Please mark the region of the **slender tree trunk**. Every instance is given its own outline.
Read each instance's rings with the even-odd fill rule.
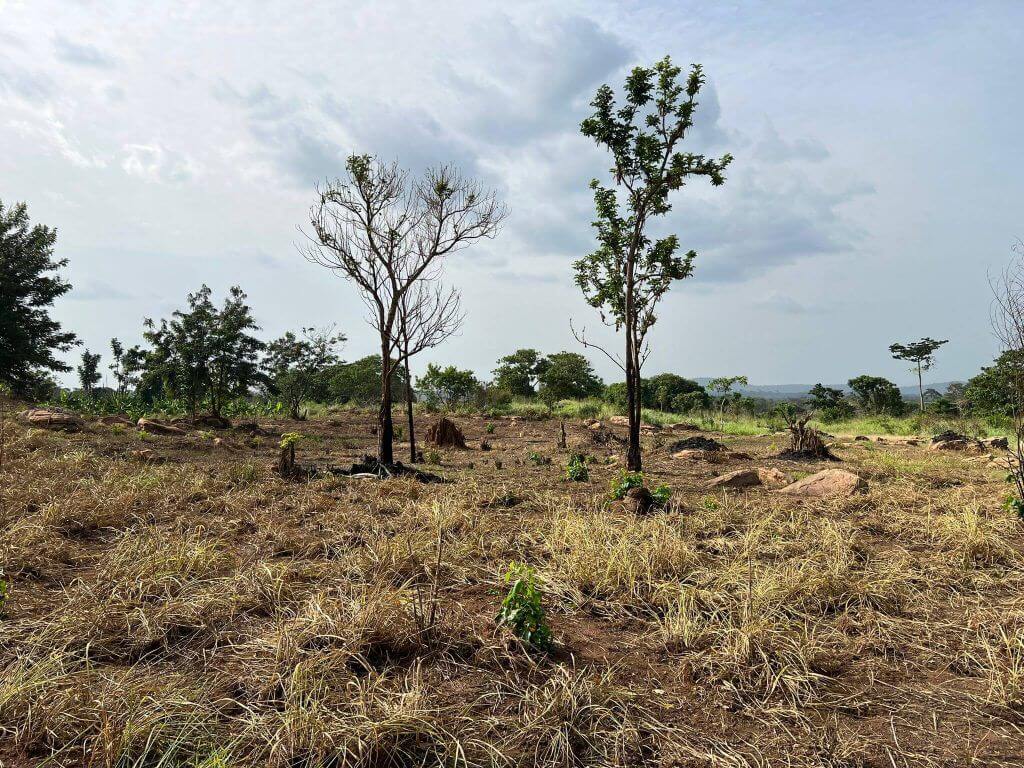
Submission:
[[[917,367],[917,371],[919,382],[919,403],[920,411],[923,415],[925,405],[924,401],[923,392],[922,371],[920,362],[919,361]]]
[[[390,341],[388,337],[382,335],[381,380],[381,401],[378,416],[378,461],[382,464],[389,466],[394,463],[393,450],[392,393],[391,388],[391,376],[393,369],[390,357]]]
[[[408,356],[406,354],[405,361],[405,394],[407,415],[409,442],[409,451],[410,463],[416,463],[416,443],[414,427],[413,398],[413,393]]]

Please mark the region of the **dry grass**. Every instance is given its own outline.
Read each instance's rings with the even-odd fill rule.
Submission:
[[[452,452],[441,457],[449,486],[325,477],[305,483],[284,482],[268,471],[274,443],[216,454],[207,440],[151,437],[144,442],[163,463],[133,458],[139,436],[98,427],[76,436],[13,427],[0,480],[0,562],[13,590],[0,618],[0,760],[4,765],[189,766],[704,766],[1004,765],[1024,750],[1024,618],[1021,524],[1000,506],[1004,488],[997,473],[957,456],[935,456],[911,447],[847,446],[843,458],[870,481],[870,493],[852,499],[797,501],[764,490],[711,497],[702,490],[707,470],[650,453],[650,474],[674,487],[676,503],[669,511],[637,519],[604,501],[617,465],[594,462],[590,483],[563,483],[559,463],[537,467],[522,458],[536,448],[553,454],[555,424],[498,422],[491,452]],[[557,644],[548,655],[530,651],[494,623],[504,571],[512,559],[535,567]],[[373,442],[364,418],[355,412],[304,425],[324,459],[336,464]],[[765,457],[770,438],[728,437],[731,447]],[[811,468],[782,466],[793,477]]]

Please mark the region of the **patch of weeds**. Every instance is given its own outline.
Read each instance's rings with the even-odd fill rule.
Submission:
[[[543,595],[536,582],[536,575],[534,569],[528,565],[511,562],[504,577],[505,583],[510,585],[509,591],[502,603],[496,618],[497,624],[508,626],[515,635],[528,644],[540,650],[547,650],[551,648],[553,640],[542,602]]]
[[[0,616],[2,616],[3,611],[9,592],[9,583],[4,576],[3,572],[0,570]]]
[[[624,498],[630,489],[643,487],[644,483],[644,477],[642,472],[637,472],[623,471],[619,476],[617,480],[612,481],[609,497],[612,500],[620,500]]]
[[[666,505],[670,499],[672,494],[672,488],[666,484],[663,484],[658,486],[651,491],[653,501],[656,506],[662,507]]]
[[[1019,519],[1024,520],[1024,501],[1012,494],[1007,494],[1003,502],[1002,506],[1005,511],[1015,513]]]
[[[612,481],[609,499],[615,501],[624,499],[630,490],[645,487],[645,480],[642,472],[623,471],[616,480]],[[663,484],[653,489],[649,489],[650,499],[650,504],[655,507],[664,507],[668,502],[672,494],[672,490],[670,486]]]
[[[294,447],[298,442],[304,439],[304,437],[301,433],[293,432],[287,432],[282,435],[279,447],[282,450]]]
[[[700,502],[702,508],[710,512],[714,512],[718,510],[721,505],[718,499],[710,495],[705,495]]]
[[[543,455],[536,451],[531,451],[528,455],[529,460],[536,466],[541,466],[550,465],[552,462],[551,458]]]
[[[494,424],[492,423],[487,423],[485,427],[485,430],[487,434],[494,434],[496,428]]]
[[[570,457],[566,467],[565,476],[566,480],[576,482],[585,482],[589,481],[589,469],[586,455],[582,454],[573,454]]]
[[[432,465],[441,465],[441,457],[440,453],[436,450],[429,450],[424,456],[425,463]]]

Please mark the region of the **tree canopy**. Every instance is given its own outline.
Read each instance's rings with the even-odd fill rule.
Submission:
[[[7,209],[0,200],[0,348],[0,384],[5,384],[17,397],[34,397],[47,387],[48,372],[67,372],[71,368],[55,355],[59,352],[66,352],[77,343],[75,334],[63,330],[60,324],[50,316],[50,310],[55,300],[68,292],[72,286],[57,274],[68,263],[66,259],[54,259],[53,255],[57,234],[56,230],[39,224],[31,225],[24,202]]]

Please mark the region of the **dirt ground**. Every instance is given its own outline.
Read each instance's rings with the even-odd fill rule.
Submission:
[[[377,766],[422,765],[897,766],[1024,765],[1024,537],[1016,516],[1002,507],[1009,486],[987,455],[934,452],[922,445],[843,438],[830,441],[839,463],[778,460],[786,436],[736,437],[681,428],[648,431],[644,436],[646,481],[673,489],[667,507],[638,517],[607,498],[622,468],[622,426],[566,423],[568,448],[559,448],[560,422],[456,417],[469,449],[425,451],[423,468],[450,482],[355,478],[333,474],[376,448],[371,414],[348,412],[316,422],[271,421],[179,435],[140,434],[134,427],[90,421],[85,431],[72,435],[9,423],[0,473],[0,565],[10,586],[0,617],[0,760],[4,765]],[[549,653],[527,648],[495,620],[511,561],[533,566],[556,644]],[[776,486],[827,468],[847,469],[868,481],[867,493],[805,500],[779,493]],[[297,462],[320,471],[310,480],[282,479],[271,471],[285,432],[298,432]],[[715,490],[712,478],[743,468],[775,468],[784,477],[771,487]],[[689,459],[673,458],[675,442],[699,434],[720,441],[726,450]],[[589,481],[564,479],[570,453],[588,454]]]

